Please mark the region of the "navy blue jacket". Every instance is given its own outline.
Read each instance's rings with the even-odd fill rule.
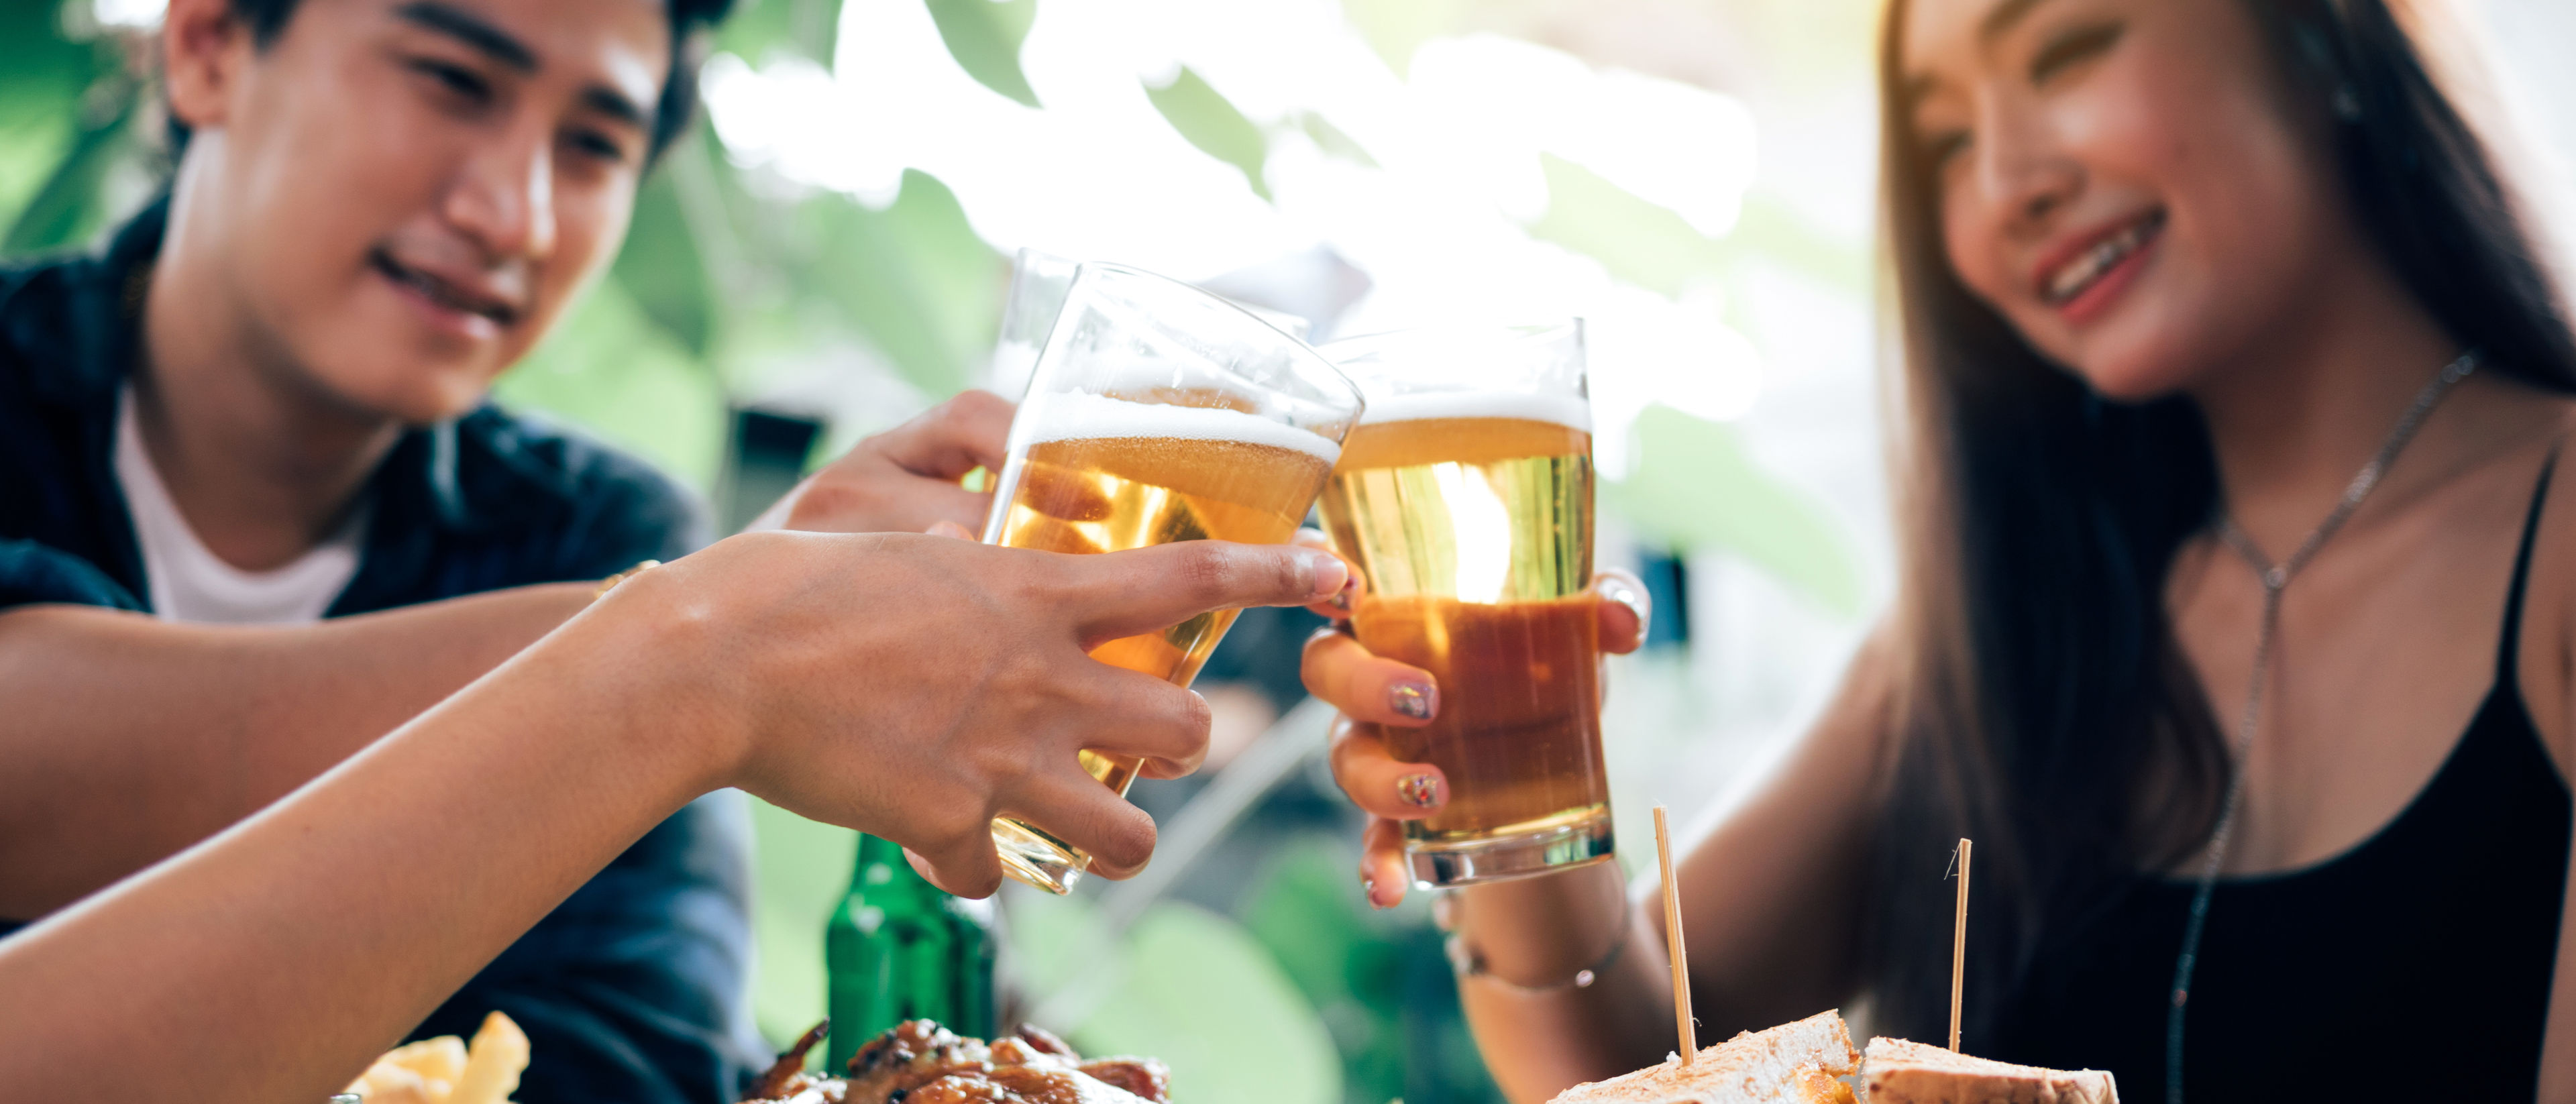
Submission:
[[[420,1026],[414,1037],[471,1033],[488,1010],[506,1011],[530,1036],[533,1057],[516,1097],[523,1104],[704,1104],[731,1100],[755,1055],[747,1008],[747,814],[737,794],[697,802],[649,833],[500,956]],[[648,558],[674,559],[704,542],[703,514],[682,491],[641,463],[588,441],[488,405],[454,421],[406,432],[371,480],[372,513],[356,573],[327,615],[346,616],[519,585],[602,578]],[[118,395],[136,355],[140,297],[166,218],[158,204],[119,232],[103,253],[0,270],[0,610],[37,601],[147,610],[149,597],[137,540],[111,460]]]

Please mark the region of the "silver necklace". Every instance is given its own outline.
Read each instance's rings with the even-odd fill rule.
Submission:
[[[2332,511],[2284,561],[2274,565],[2229,514],[2222,512],[2220,538],[2255,572],[2264,592],[2263,608],[2247,699],[2233,746],[2233,769],[2218,821],[2207,844],[2176,965],[2168,1019],[2166,1098],[2169,1104],[2182,1104],[2183,1040],[2188,999],[2207,913],[2241,807],[2247,758],[2258,729],[2285,588],[2363,503],[2445,393],[2477,368],[2479,355],[2472,350],[2449,364],[2424,386],[2370,461],[2358,472]]]

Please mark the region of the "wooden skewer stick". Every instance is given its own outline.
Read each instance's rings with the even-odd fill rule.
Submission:
[[[1949,1049],[1959,1053],[1966,925],[1972,840],[1961,837],[1955,856],[1958,885],[1954,934],[1954,956],[1950,1014]]]
[[[1667,929],[1667,938],[1673,988],[1680,1062],[1686,1067],[1692,1063],[1697,1049],[1694,1019],[1692,1015],[1688,970],[1666,809],[1659,804],[1653,808],[1661,876],[1661,889]]]

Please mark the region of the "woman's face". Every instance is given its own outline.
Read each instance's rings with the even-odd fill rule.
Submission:
[[[1965,285],[2014,324],[2034,347],[2115,399],[2143,399],[2198,386],[2225,366],[2255,355],[2342,250],[2351,226],[2328,162],[2322,126],[2294,107],[2244,0],[1910,0],[1900,29],[1908,125],[1934,199],[1948,260]]]

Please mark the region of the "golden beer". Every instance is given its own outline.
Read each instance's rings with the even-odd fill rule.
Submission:
[[[1331,470],[1335,445],[1322,437],[1231,409],[1134,402],[1096,395],[1058,395],[1049,420],[1007,469],[996,495],[1008,506],[997,509],[985,540],[1007,546],[1070,553],[1120,551],[1185,540],[1213,539],[1254,544],[1283,544],[1293,535]],[[1089,653],[1104,662],[1188,686],[1239,611],[1205,613],[1163,631],[1109,641]],[[1003,865],[1031,884],[1052,885],[1089,862],[1080,850],[1023,821],[1005,817],[994,824]],[[1138,771],[1137,760],[1083,751],[1084,769],[1123,796]]]
[[[1587,404],[1579,397],[1468,391],[1377,400],[1349,437],[1321,502],[1334,544],[1365,571],[1368,589],[1354,611],[1354,630],[1369,651],[1431,671],[1442,690],[1440,713],[1428,727],[1381,729],[1396,759],[1438,764],[1449,780],[1450,802],[1433,817],[1405,822],[1406,847],[1418,883],[1445,885],[1548,871],[1606,859],[1612,852],[1611,818],[1601,749],[1597,599],[1592,596],[1593,473]]]

